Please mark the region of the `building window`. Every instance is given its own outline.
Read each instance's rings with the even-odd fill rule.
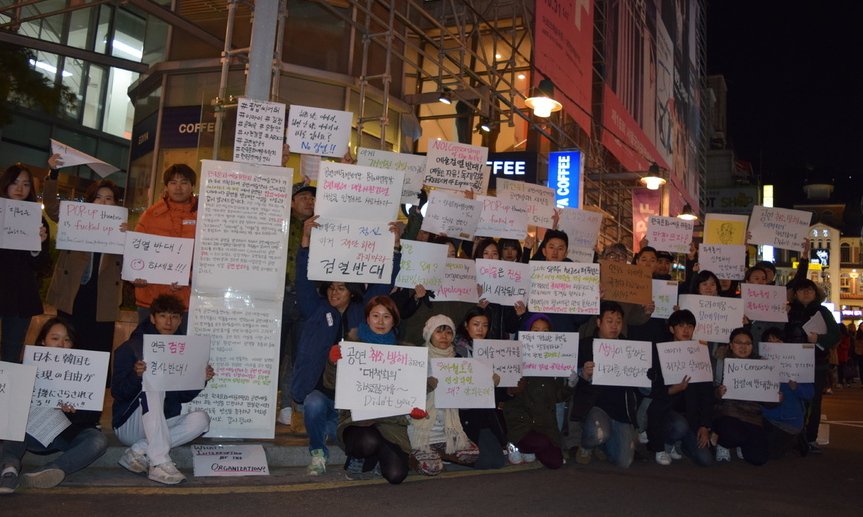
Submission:
[[[846,243],[842,243],[840,246],[840,259],[841,263],[848,263],[852,262],[851,249],[850,244]]]

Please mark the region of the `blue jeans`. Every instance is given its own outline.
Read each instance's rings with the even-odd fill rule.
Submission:
[[[60,451],[65,452],[50,463],[44,466],[43,469],[59,468],[67,475],[78,471],[88,466],[105,453],[108,445],[107,439],[102,432],[94,428],[87,428],[80,431],[75,437],[70,440],[65,439],[62,434],[54,439],[48,447],[44,446],[29,434],[25,436],[25,442],[3,441],[3,453],[2,464],[16,467],[17,470],[21,471],[21,461],[26,451],[41,454],[48,454]]]
[[[583,422],[582,441],[582,447],[586,449],[592,449],[599,446],[603,447],[610,461],[622,468],[628,468],[633,461],[635,448],[636,433],[632,424],[615,420],[609,417],[605,411],[597,407],[593,407],[588,412]]]
[[[335,439],[338,422],[338,412],[334,406],[334,400],[318,390],[314,390],[306,396],[301,409],[304,415],[304,422],[309,439],[309,450],[322,449],[328,458],[327,438]]]
[[[22,352],[28,329],[31,321],[30,317],[25,318],[17,316],[8,315],[4,316],[0,320],[0,360],[13,363],[22,363]]]

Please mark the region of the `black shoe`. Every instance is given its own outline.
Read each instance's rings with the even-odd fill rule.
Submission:
[[[817,446],[816,442],[809,442],[808,445],[809,452],[810,454],[819,455],[823,454],[823,450],[819,447]]]

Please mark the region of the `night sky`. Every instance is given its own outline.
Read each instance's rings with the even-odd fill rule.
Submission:
[[[713,0],[708,2],[708,74],[724,74],[728,87],[728,139],[738,158],[750,161],[762,173],[764,182],[777,185],[780,204],[788,206],[803,196],[802,187],[806,175],[835,180],[837,197],[857,211],[863,184],[863,128],[863,3],[852,1],[819,2],[750,0]]]

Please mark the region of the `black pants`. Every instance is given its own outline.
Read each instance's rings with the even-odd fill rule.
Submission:
[[[719,437],[718,444],[731,450],[740,446],[745,462],[755,465],[762,465],[766,463],[769,457],[769,450],[767,432],[763,427],[728,416],[721,416],[714,421],[713,430]]]
[[[346,455],[350,458],[364,459],[364,471],[372,470],[379,462],[383,477],[391,484],[399,484],[405,479],[409,471],[408,462],[408,455],[396,445],[386,440],[374,426],[348,426],[343,433],[343,437]]]
[[[816,366],[815,374],[814,393],[813,399],[808,403],[807,412],[806,435],[807,441],[811,443],[816,441],[821,417],[821,409],[823,393],[827,382],[827,378],[830,373],[826,370],[820,369]]]

